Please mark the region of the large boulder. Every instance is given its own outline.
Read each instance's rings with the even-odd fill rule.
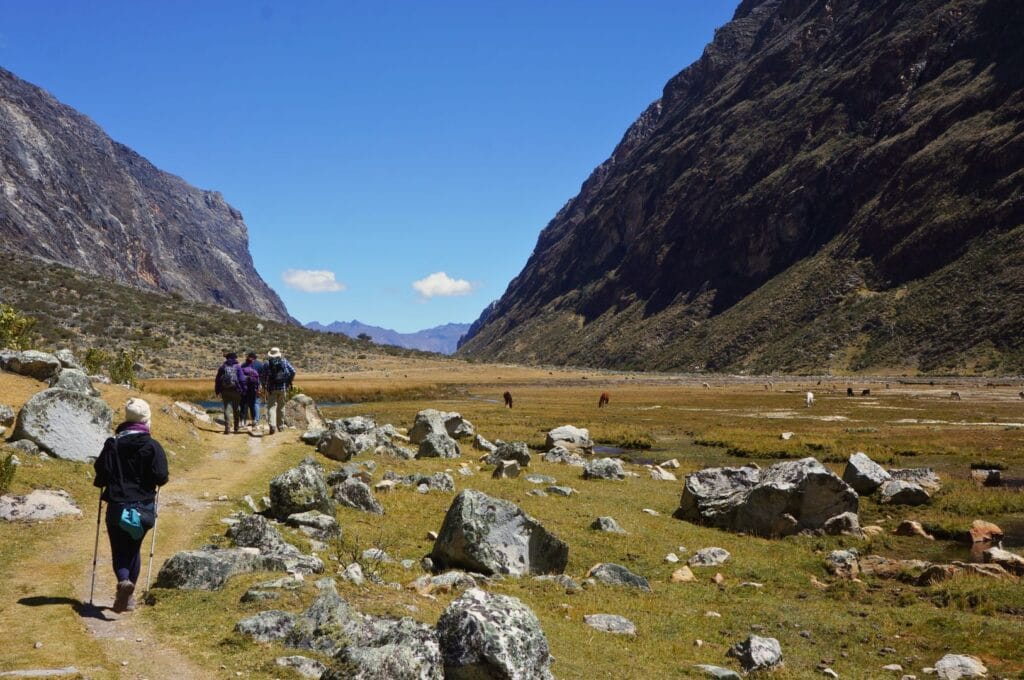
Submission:
[[[636,588],[646,592],[652,592],[648,580],[644,577],[634,573],[625,567],[612,563],[600,563],[591,568],[587,576],[607,585],[612,585]]]
[[[411,443],[418,444],[431,434],[445,434],[456,439],[472,438],[475,432],[471,423],[456,412],[444,412],[433,409],[426,409],[417,413],[413,426],[409,431],[409,438]]]
[[[314,400],[309,396],[302,394],[298,394],[288,401],[283,408],[283,419],[286,426],[293,427],[305,431],[311,429],[326,429],[326,424]]]
[[[50,387],[79,393],[94,397],[98,397],[101,393],[92,386],[92,381],[85,372],[77,369],[64,369],[48,381]]]
[[[546,438],[546,448],[549,449],[560,446],[571,451],[575,451],[588,454],[593,452],[594,443],[590,438],[589,431],[585,428],[580,428],[570,425],[564,425],[553,429],[548,432]]]
[[[282,640],[286,638],[294,626],[294,615],[288,612],[271,610],[262,612],[238,622],[235,627],[236,632],[257,642],[265,643]]]
[[[623,480],[626,476],[621,461],[611,458],[602,458],[586,462],[582,475],[583,479]]]
[[[251,514],[245,516],[228,528],[226,534],[238,547],[250,547],[258,549],[262,553],[276,553],[286,555],[297,555],[301,554],[297,547],[285,541],[279,531],[263,515]]]
[[[521,469],[529,466],[532,457],[529,451],[528,445],[524,442],[505,442],[501,440],[496,440],[495,445],[495,450],[489,453],[483,458],[483,462],[488,465],[497,465],[499,461],[512,460],[516,461]]]
[[[931,494],[938,492],[941,488],[941,480],[932,468],[893,468],[888,471],[892,480],[902,481],[916,484]]]
[[[751,635],[746,640],[736,644],[729,650],[728,655],[737,659],[745,671],[749,672],[766,670],[778,667],[782,664],[782,651],[778,639]]]
[[[587,460],[580,455],[569,450],[561,446],[556,446],[545,453],[542,459],[546,462],[564,464],[576,467],[584,467]]]
[[[47,381],[58,374],[62,368],[61,363],[57,357],[51,354],[35,350],[26,350],[6,356],[3,365],[4,370],[21,375],[31,377],[40,381]]]
[[[962,678],[981,678],[987,676],[988,670],[980,660],[972,656],[956,654],[946,654],[934,666],[937,677],[941,680],[958,680]]]
[[[72,369],[84,371],[84,367],[80,364],[72,351],[63,347],[53,353],[54,357],[59,361],[63,369]]]
[[[448,433],[431,433],[425,436],[420,443],[416,456],[418,458],[457,458],[461,456],[461,451],[458,442],[452,437],[447,434]]]
[[[384,508],[374,495],[371,489],[365,482],[355,477],[349,477],[339,484],[333,486],[333,498],[340,504],[347,507],[377,515],[385,515]]]
[[[353,436],[340,429],[333,428],[321,433],[316,447],[318,452],[330,459],[342,462],[348,461],[359,452],[359,448]]]
[[[879,489],[878,502],[882,504],[904,505],[915,506],[927,503],[930,499],[929,493],[917,483],[893,479],[883,484]]]
[[[437,629],[444,668],[444,677],[448,680],[502,679],[507,680],[553,680],[550,670],[552,659],[546,637],[535,614],[518,599],[508,596],[490,594],[474,587],[452,602],[439,619]]]
[[[178,552],[167,560],[160,569],[155,583],[156,587],[189,590],[217,590],[223,587],[231,576],[259,570],[260,558],[258,551],[254,549],[235,548],[233,549],[208,549]]]
[[[458,568],[488,574],[504,574],[513,575],[559,573],[564,571],[568,558],[568,546],[550,533],[537,521],[511,502],[491,497],[479,491],[467,489],[458,494],[449,508],[431,554],[434,564],[439,568]]]
[[[330,497],[329,492],[321,471],[317,466],[304,462],[298,466],[290,469],[273,479],[270,483],[271,514],[278,519],[285,520],[290,515],[315,510],[331,515],[334,513],[334,504]]]
[[[872,494],[884,483],[890,480],[890,474],[879,465],[873,461],[864,452],[857,452],[850,456],[841,478],[860,495],[865,496]]]
[[[1020,576],[1024,576],[1024,556],[1019,555],[1010,551],[997,547],[993,547],[983,551],[983,559],[985,563],[995,564],[1001,566],[1007,571]]]
[[[66,516],[79,517],[83,514],[70,495],[62,490],[52,490],[36,489],[26,495],[12,496],[0,496],[0,520],[28,522],[51,520]]]
[[[348,433],[354,435],[366,433],[376,429],[377,425],[373,418],[366,416],[354,416],[334,422]]]
[[[44,451],[58,458],[80,462],[90,461],[97,458],[110,434],[113,412],[103,400],[80,393],[50,388],[37,393],[26,402],[19,414],[13,439],[28,439]]]
[[[844,513],[857,511],[859,499],[857,493],[813,457],[776,464],[764,470],[752,468],[713,468],[688,476],[676,517],[724,528],[766,536],[788,535],[803,530],[822,530],[828,519]]]

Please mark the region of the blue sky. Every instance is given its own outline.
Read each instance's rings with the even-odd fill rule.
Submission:
[[[730,18],[737,2],[595,0],[556,2],[93,2],[0,0],[0,64],[96,120],[111,136],[198,187],[219,190],[246,218],[256,267],[300,321],[358,320],[407,332],[451,321],[469,322],[517,276],[534,247],[538,233],[612,149],[630,123],[656,97],[667,80],[698,57],[714,30]]]

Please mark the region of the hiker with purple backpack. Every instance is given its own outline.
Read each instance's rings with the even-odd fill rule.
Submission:
[[[224,434],[230,434],[232,422],[234,433],[239,432],[242,400],[245,387],[245,378],[235,352],[230,352],[225,355],[225,361],[218,370],[215,380],[215,393],[222,399],[224,414]]]
[[[258,400],[261,390],[261,372],[264,364],[256,360],[257,356],[253,350],[246,353],[246,360],[240,367],[245,380],[244,391],[242,395],[241,411],[242,415],[242,425],[248,423],[250,427],[257,427],[259,423],[259,411]]]

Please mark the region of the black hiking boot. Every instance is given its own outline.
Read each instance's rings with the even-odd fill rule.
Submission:
[[[132,596],[136,585],[129,580],[123,580],[118,582],[117,586],[115,599],[112,608],[113,611],[119,613],[129,611],[129,601],[133,600]]]

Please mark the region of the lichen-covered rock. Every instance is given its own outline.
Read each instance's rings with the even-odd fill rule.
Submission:
[[[23,522],[47,521],[63,517],[81,517],[82,512],[68,493],[62,490],[54,490],[36,489],[25,495],[10,495],[0,496],[0,520]]]
[[[234,548],[236,549],[209,549],[179,552],[168,559],[159,570],[156,581],[156,587],[189,590],[217,590],[223,587],[229,578],[234,575],[258,570],[260,563],[258,551],[251,549]]]
[[[561,446],[555,446],[544,454],[543,459],[546,462],[558,463],[578,467],[584,467],[586,464],[586,459],[576,453],[571,452],[567,449]]]
[[[449,459],[461,457],[461,451],[458,442],[446,433],[429,433],[421,441],[415,458],[444,458]]]
[[[437,628],[446,679],[465,680],[488,678],[510,680],[553,680],[550,667],[552,661],[547,640],[537,618],[532,611],[516,598],[490,594],[480,589],[470,589],[450,604],[438,621]]]
[[[430,434],[445,434],[455,439],[461,439],[473,437],[475,433],[472,424],[456,412],[444,412],[433,409],[426,409],[417,413],[413,426],[409,431],[410,443],[419,444]]]
[[[320,680],[327,669],[325,665],[319,661],[305,657],[296,655],[289,656],[277,657],[274,662],[279,666],[291,669],[303,677],[315,680]]]
[[[493,453],[497,448],[496,444],[490,442],[479,434],[476,434],[473,441],[473,448],[486,453]]]
[[[63,369],[72,369],[84,371],[84,367],[80,364],[72,351],[66,348],[62,348],[53,353],[54,357],[59,361]]]
[[[610,633],[631,636],[636,635],[636,627],[634,623],[628,619],[619,615],[605,614],[584,615],[584,622],[591,627],[597,630]]]
[[[623,468],[621,462],[616,459],[610,458],[603,458],[589,461],[585,464],[582,476],[585,479],[624,480],[626,475]]]
[[[332,516],[314,510],[301,513],[297,513],[287,516],[286,523],[290,526],[297,527],[308,535],[321,540],[340,537],[342,533],[341,528],[336,519]]]
[[[333,498],[342,505],[365,512],[380,515],[385,514],[384,508],[374,495],[370,487],[361,480],[355,477],[349,477],[341,483],[333,486]]]
[[[766,670],[778,667],[782,664],[782,651],[778,639],[751,635],[746,640],[736,644],[729,650],[728,655],[737,659],[746,672]]]
[[[9,427],[15,423],[16,413],[11,406],[4,404],[0,404],[0,426]]]
[[[955,654],[947,654],[937,661],[934,667],[939,680],[958,680],[962,678],[978,678],[987,676],[988,670],[980,660],[971,656]]]
[[[622,586],[636,588],[647,592],[651,591],[648,580],[644,577],[634,573],[621,565],[610,563],[599,563],[589,570],[587,577],[609,585]]]
[[[238,547],[251,547],[256,548],[262,553],[276,553],[284,555],[296,555],[301,554],[297,547],[285,541],[278,530],[268,522],[267,518],[257,514],[251,514],[245,516],[228,528],[226,534]]]
[[[334,515],[334,504],[330,498],[328,489],[320,469],[314,465],[304,463],[286,471],[270,482],[270,511],[273,516],[282,520],[293,514],[316,510],[330,515]]]
[[[594,442],[590,439],[589,432],[586,428],[580,428],[570,425],[564,425],[553,429],[547,433],[545,448],[549,449],[560,446],[565,449],[588,454],[593,452]]]
[[[91,380],[85,372],[77,369],[63,369],[55,376],[48,381],[48,385],[52,388],[61,389],[73,392],[77,392],[88,396],[97,397],[101,394],[94,388]]]
[[[590,526],[591,529],[611,533],[626,534],[625,530],[619,525],[615,519],[609,516],[602,516],[595,519]]]
[[[690,566],[718,566],[725,563],[731,556],[727,550],[719,547],[709,547],[698,551],[686,562]]]
[[[857,452],[850,456],[843,472],[842,479],[861,496],[866,496],[872,494],[884,483],[890,480],[890,474],[879,465],[873,461],[864,452]]]
[[[294,625],[294,615],[284,611],[269,610],[259,613],[238,622],[235,627],[236,632],[257,642],[269,642],[285,640]]]
[[[825,568],[831,574],[842,578],[851,579],[859,575],[860,569],[857,550],[834,550],[825,558]]]
[[[823,530],[826,535],[846,535],[860,537],[864,536],[859,521],[859,517],[856,513],[850,512],[845,512],[828,519],[823,526]]]
[[[492,479],[509,479],[518,477],[521,471],[519,463],[514,460],[498,460],[495,469],[492,474]]]
[[[87,462],[97,458],[110,434],[113,412],[103,400],[76,392],[50,388],[37,393],[25,403],[19,414],[13,438],[30,440],[44,451],[58,458],[80,462]]]
[[[328,458],[341,462],[346,462],[359,452],[359,448],[352,435],[346,432],[333,428],[322,432],[316,445],[317,451]]]
[[[878,502],[882,504],[903,505],[915,506],[927,503],[930,499],[928,492],[918,484],[895,479],[887,482],[880,487],[878,498]]]
[[[327,425],[314,400],[306,394],[299,394],[291,398],[283,407],[283,418],[285,426],[296,428],[304,431],[311,429],[325,429]]]
[[[746,466],[738,468],[730,467],[707,468],[688,475],[685,480],[679,509],[674,514],[678,518],[724,528],[732,528],[735,524],[736,511],[742,505],[750,491],[760,481],[760,469],[756,466]]]
[[[482,461],[488,465],[497,465],[499,461],[508,460],[512,460],[516,461],[521,469],[529,466],[532,457],[526,442],[505,442],[501,440],[497,440],[495,450],[487,455]]]
[[[62,369],[61,363],[57,357],[51,354],[35,350],[25,350],[8,355],[3,363],[3,369],[16,374],[33,378],[44,382],[57,375]]]
[[[525,575],[523,574],[563,573],[568,557],[568,546],[550,533],[536,520],[526,514],[511,502],[491,497],[481,492],[467,489],[458,494],[448,510],[431,555],[438,568],[461,568],[486,574]]]
[[[377,425],[373,418],[366,416],[354,416],[337,421],[345,432],[353,435],[366,433],[376,429]]]
[[[938,492],[941,488],[941,480],[932,468],[893,468],[888,471],[892,480],[902,481],[916,484],[927,491],[931,494]]]

